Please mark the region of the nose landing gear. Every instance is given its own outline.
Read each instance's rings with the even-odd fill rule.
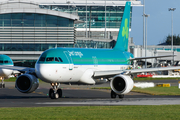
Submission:
[[[0,84],[0,88],[5,88],[4,77],[0,77],[1,83]]]
[[[50,89],[49,92],[49,97],[52,99],[57,99],[62,97],[62,90],[57,88],[61,87],[60,86],[60,83],[51,83],[51,86],[54,87]]]

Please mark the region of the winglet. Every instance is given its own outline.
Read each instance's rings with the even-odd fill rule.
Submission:
[[[113,48],[116,49],[120,49],[124,51],[128,51],[128,46],[129,32],[130,16],[131,6],[131,2],[126,2],[126,4],[124,12],[123,17],[119,31],[115,47]]]

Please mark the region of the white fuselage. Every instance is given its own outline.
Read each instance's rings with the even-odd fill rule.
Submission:
[[[53,83],[57,82],[61,83],[66,82],[79,82],[80,78],[82,77],[86,70],[90,69],[94,71],[99,71],[114,70],[118,70],[125,69],[130,65],[81,65],[63,64],[40,64],[36,63],[35,69],[36,71],[37,77],[46,82]]]
[[[6,78],[7,77],[11,75],[13,71],[14,70],[6,69],[0,69],[0,77]]]

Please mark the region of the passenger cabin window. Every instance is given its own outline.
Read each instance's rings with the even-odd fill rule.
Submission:
[[[54,61],[54,57],[50,57],[46,58],[46,60],[47,62]]]
[[[45,57],[41,57],[39,60],[39,61],[43,61],[41,62],[45,61]]]

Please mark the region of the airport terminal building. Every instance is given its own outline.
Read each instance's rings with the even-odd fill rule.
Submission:
[[[21,60],[24,62],[18,64],[25,66],[32,66],[39,57],[43,50],[44,51],[50,48],[59,47],[73,47],[75,39],[75,29],[74,25],[77,21],[78,23],[79,17],[76,15],[70,14],[63,12],[48,10],[43,9],[39,8],[39,4],[27,2],[5,2],[0,4],[0,9],[1,7],[0,14],[0,48],[1,54],[5,54],[9,56],[14,60]]]
[[[1,54],[5,54],[11,57],[15,61],[23,61],[15,63],[17,65],[34,67],[35,62],[39,57],[42,52],[48,49],[56,47],[68,47],[91,48],[112,48],[114,45],[116,40],[124,10],[124,8],[126,1],[124,0],[96,0],[98,1],[90,0],[53,0],[37,0],[33,2],[29,0],[1,0],[0,5],[0,48]],[[141,5],[141,1],[132,0],[132,6],[137,6]],[[131,12],[132,15],[132,9]]]

